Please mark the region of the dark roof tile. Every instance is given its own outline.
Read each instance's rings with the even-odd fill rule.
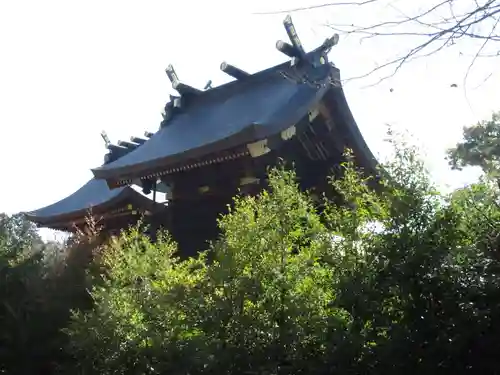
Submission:
[[[321,73],[322,85],[315,85],[293,82],[282,75],[283,70],[291,71],[289,62],[242,79],[207,91],[191,98],[186,108],[175,114],[168,124],[151,137],[144,145],[115,161],[92,170],[95,177],[114,181],[138,177],[183,161],[265,138],[281,131],[300,120],[315,103],[320,100],[330,86],[327,82],[330,71],[334,68],[327,64],[318,68],[310,68],[313,74]]]
[[[93,207],[98,207],[104,205],[108,205],[122,199],[132,193],[127,190],[134,190],[129,187],[123,187],[111,190],[108,187],[105,181],[101,180],[92,179],[79,189],[67,197],[55,203],[31,212],[24,213],[28,219],[42,223],[50,221],[53,219],[72,214],[80,213],[84,215],[86,211]],[[138,192],[132,191],[138,195]]]

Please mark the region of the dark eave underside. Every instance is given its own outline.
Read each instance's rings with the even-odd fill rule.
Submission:
[[[299,121],[323,96],[330,86],[329,84],[315,85],[295,83],[283,77],[282,71],[288,69],[289,62],[256,74],[241,82],[237,81],[206,92],[192,99],[185,111],[174,116],[168,125],[161,129],[142,146],[114,162],[92,170],[95,178],[106,179],[111,186],[118,181],[140,177],[167,169],[169,166],[216,152],[259,140],[278,133]],[[335,69],[328,65],[321,69]]]
[[[103,225],[108,229],[113,228],[118,228],[122,229],[120,225],[124,221],[136,222],[138,219],[138,211],[120,210],[109,212],[107,212],[94,218],[95,221],[98,227]],[[82,229],[87,223],[87,218],[83,216],[76,216],[70,220],[66,219],[61,221],[51,221],[45,224],[39,224],[39,226],[45,226],[52,229],[65,231],[68,232],[74,232],[78,229]]]
[[[347,132],[348,136],[351,141],[352,147],[355,154],[362,162],[362,167],[365,168],[370,175],[376,175],[377,171],[378,162],[365,141],[353,116],[342,88],[339,87],[328,91],[324,98],[324,102],[329,110],[334,121],[343,131]]]

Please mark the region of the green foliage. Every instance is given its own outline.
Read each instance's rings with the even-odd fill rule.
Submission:
[[[311,200],[297,189],[294,173],[281,170],[270,171],[270,192],[263,192],[258,198],[238,198],[232,211],[220,221],[222,238],[215,246],[216,260],[209,268],[210,286],[209,293],[205,298],[213,301],[209,308],[215,313],[216,331],[210,335],[217,340],[220,352],[233,353],[224,361],[220,360],[221,356],[213,352],[214,372],[221,373],[251,372],[264,373],[289,373],[292,369],[296,373],[311,371],[311,357],[322,361],[328,352],[325,337],[339,337],[348,330],[350,319],[348,312],[331,307],[330,303],[335,297],[334,286],[336,271],[322,262],[322,258],[334,252],[329,240],[329,235],[315,211]]]
[[[307,193],[299,192],[293,172],[280,168],[269,172],[270,189],[255,197],[237,197],[229,213],[220,219],[221,236],[211,247],[213,261],[208,262],[205,253],[196,259],[181,261],[173,257],[175,245],[166,235],[154,246],[136,229],[126,233],[105,251],[106,277],[94,288],[95,308],[88,313],[76,313],[69,330],[81,373],[264,374],[337,373],[399,374],[403,372],[492,373],[498,364],[494,348],[498,347],[498,283],[499,257],[497,188],[486,180],[448,196],[438,195],[414,149],[398,140],[394,143],[395,159],[384,167],[385,179],[376,193],[372,188],[373,184],[357,170],[348,154],[342,180],[330,180],[333,190],[342,197],[343,206],[335,205],[325,198],[320,215]]]
[[[27,369],[32,369],[29,365],[29,356],[33,355],[39,357],[44,355],[36,347],[36,339],[45,334],[32,324],[35,316],[39,315],[42,303],[36,299],[39,288],[38,283],[41,277],[41,253],[31,251],[35,246],[39,247],[42,242],[38,236],[35,228],[20,215],[9,216],[2,214],[0,218],[0,343],[0,371],[11,373],[26,373]],[[12,361],[18,361],[18,370],[16,370]]]
[[[176,248],[168,236],[160,235],[155,245],[135,227],[122,235],[106,247],[102,258],[103,272],[100,280],[95,280],[96,285],[93,290],[95,309],[90,313],[76,312],[69,333],[73,340],[73,350],[80,362],[77,366],[79,373],[145,373],[160,360],[170,365],[175,365],[175,358],[187,350],[182,344],[189,346],[191,340],[195,340],[196,327],[192,327],[189,312],[197,307],[188,304],[195,302],[183,297],[191,292],[204,277],[205,268],[203,258],[181,262],[172,256]]]
[[[57,364],[69,360],[64,349],[67,339],[59,330],[68,324],[70,307],[83,308],[82,297],[82,289],[79,285],[78,277],[81,273],[81,264],[61,263],[46,263],[50,251],[61,251],[61,245],[52,243],[49,250],[37,233],[34,225],[26,220],[21,214],[10,216],[2,214],[0,218],[0,373],[17,374],[34,374],[53,373]]]
[[[494,287],[498,282],[498,258],[492,255],[492,241],[485,245],[484,240],[498,231],[498,217],[500,211],[496,202],[498,191],[490,184],[484,182],[455,193],[448,197],[438,196],[429,182],[422,167],[411,150],[396,151],[396,162],[385,167],[389,175],[405,177],[386,181],[385,187],[388,194],[382,194],[391,215],[378,219],[384,229],[371,233],[371,237],[362,244],[358,264],[338,287],[338,304],[352,312],[357,330],[350,331],[363,338],[363,345],[360,349],[358,373],[398,374],[406,371],[412,373],[444,371],[448,373],[492,373],[498,362],[489,345],[499,345],[493,335],[498,335],[497,329],[492,329],[497,323],[498,289]]]
[[[478,166],[486,173],[498,178],[500,177],[500,113],[494,113],[490,120],[482,121],[475,125],[463,128],[463,133],[464,141],[459,143],[448,151],[450,162],[453,168],[460,169],[467,166]]]
[[[382,180],[376,183],[355,168],[352,156],[347,152],[341,179],[329,179],[337,204],[324,197],[320,212],[308,193],[299,191],[294,172],[280,167],[269,172],[269,189],[256,197],[237,197],[228,213],[219,219],[220,237],[211,244],[209,251],[187,261],[176,258],[176,245],[167,233],[161,233],[153,244],[138,225],[91,253],[94,243],[67,252],[63,263],[50,262],[32,227],[18,218],[0,221],[0,325],[0,373],[40,373],[47,362],[58,362],[58,374],[373,374],[430,373],[459,374],[496,373],[500,362],[496,351],[500,344],[500,249],[498,187],[488,176],[477,183],[446,196],[436,192],[415,149],[393,135],[394,159],[381,168]],[[86,265],[92,259],[91,274],[85,275]],[[74,311],[68,324],[70,308]]]
[[[26,220],[22,214],[18,214],[9,216],[0,212],[0,244],[2,253],[11,257],[15,257],[20,252],[28,252],[33,253],[33,249],[40,249],[43,243],[36,230],[36,228],[33,224]]]
[[[328,240],[328,234],[308,197],[298,191],[293,172],[271,171],[270,179],[271,191],[262,193],[258,198],[238,198],[232,211],[220,220],[221,238],[211,247],[216,259],[208,265],[204,253],[197,258],[181,262],[173,257],[175,246],[165,235],[153,246],[136,228],[125,234],[105,251],[105,263],[109,268],[103,283],[93,290],[97,308],[86,314],[77,314],[70,330],[77,352],[83,354],[81,363],[87,373],[233,373],[248,372],[269,373],[308,370],[311,365],[310,358],[324,358],[329,352],[324,338],[345,335],[351,321],[348,312],[329,306],[334,297],[335,270],[321,262],[321,258],[334,251]]]

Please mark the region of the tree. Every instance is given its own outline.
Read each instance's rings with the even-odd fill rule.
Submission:
[[[11,216],[0,214],[0,320],[1,324],[0,349],[0,371],[12,373],[20,373],[24,371],[37,370],[38,361],[31,362],[34,367],[30,366],[29,356],[39,357],[40,351],[34,349],[35,341],[38,336],[33,324],[33,316],[39,312],[41,306],[36,299],[34,291],[38,289],[42,274],[41,257],[40,251],[42,242],[36,231],[35,227],[20,214]]]
[[[80,362],[86,371],[105,373],[147,372],[152,373],[290,373],[291,369],[297,373],[311,370],[309,358],[323,359],[318,364],[324,363],[327,352],[323,337],[338,337],[331,342],[338,342],[348,329],[348,314],[327,305],[333,297],[334,275],[318,259],[333,250],[329,244],[327,233],[307,196],[299,192],[293,173],[281,171],[270,173],[271,192],[264,192],[257,198],[237,198],[234,209],[220,221],[221,239],[211,246],[216,258],[208,264],[204,253],[199,258],[183,261],[173,258],[175,244],[165,235],[154,245],[136,229],[124,234],[105,251],[106,275],[102,285],[94,289],[95,310],[86,314],[78,314],[69,330]]]
[[[343,203],[340,207],[325,199],[320,214],[307,193],[299,191],[293,172],[281,168],[270,173],[270,189],[255,197],[238,197],[229,213],[220,219],[221,237],[211,245],[213,260],[209,262],[206,254],[184,261],[174,258],[175,244],[166,234],[154,245],[136,227],[105,248],[101,271],[92,292],[95,303],[94,310],[76,313],[68,330],[78,367],[67,372],[114,374],[136,373],[211,374],[216,373],[289,374],[314,373],[369,374],[434,373],[457,374],[494,373],[499,364],[495,348],[499,347],[500,328],[497,322],[500,305],[499,280],[499,234],[500,210],[496,202],[499,190],[487,180],[445,196],[436,192],[415,151],[395,141],[395,159],[383,167],[387,175],[379,192],[373,192],[367,179],[347,158],[342,179],[329,181]]]
[[[17,214],[10,216],[0,212],[0,236],[4,250],[8,249],[17,250],[24,250],[41,247],[43,243],[37,231],[36,226],[25,218],[23,214]]]
[[[500,113],[494,113],[490,120],[482,121],[475,125],[463,128],[463,136],[464,140],[448,151],[449,160],[452,167],[456,169],[461,169],[468,166],[473,166],[480,167],[486,174],[498,179],[500,176]]]
[[[448,196],[437,195],[414,154],[403,149],[397,158],[406,162],[389,164],[386,169],[393,179],[386,182],[387,200],[390,214],[382,223],[385,228],[363,243],[363,262],[338,288],[337,301],[351,311],[356,320],[359,333],[365,341],[357,373],[399,374],[404,372],[419,373],[426,372],[463,373],[492,373],[498,362],[492,349],[498,345],[495,336],[499,333],[496,318],[498,306],[499,261],[497,257],[500,209],[496,203],[498,189],[487,181],[457,191]]]
[[[62,364],[69,359],[65,350],[67,338],[60,330],[67,325],[72,307],[83,309],[88,306],[85,296],[85,286],[82,282],[85,270],[84,264],[73,261],[80,255],[78,251],[63,252],[66,256],[55,261],[47,261],[51,252],[62,250],[63,245],[54,242],[45,244],[36,231],[36,227],[21,214],[13,215],[0,214],[0,373],[17,374],[52,374],[57,364]]]

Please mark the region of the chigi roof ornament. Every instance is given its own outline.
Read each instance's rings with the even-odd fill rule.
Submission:
[[[204,91],[200,90],[188,85],[181,82],[178,77],[173,66],[170,64],[166,69],[166,73],[169,79],[172,84],[172,88],[176,90],[181,96],[170,95],[170,101],[166,104],[165,108],[164,113],[162,113],[163,120],[160,126],[160,128],[164,127],[177,111],[181,109],[187,98],[198,95]]]
[[[181,96],[186,95],[197,95],[201,93],[202,91],[186,84],[182,83],[179,79],[175,71],[173,66],[171,64],[166,68],[166,73],[168,77],[172,84],[172,88],[178,91],[181,95]]]
[[[120,140],[115,144],[110,141],[108,136],[106,132],[102,130],[101,135],[105,143],[105,146],[108,151],[108,153],[104,155],[104,164],[110,163],[131,152],[139,147],[145,143],[148,140],[146,139],[134,136],[130,137],[130,141],[122,141]],[[148,134],[146,131],[145,137],[149,139],[152,135],[152,133]]]
[[[111,144],[111,143],[107,134],[104,130],[101,132],[101,136],[104,142],[106,147],[110,144]]]
[[[290,40],[291,44],[280,40],[276,44],[276,48],[285,55],[291,58],[291,67],[294,68],[292,72],[282,72],[282,75],[293,82],[303,84],[308,84],[314,87],[320,87],[329,84],[340,86],[340,78],[337,71],[330,69],[331,64],[328,61],[328,54],[333,46],[337,45],[339,40],[339,35],[335,34],[331,37],[326,39],[322,45],[313,51],[306,53],[289,14],[283,22],[285,29]],[[329,80],[325,80],[327,75],[331,76]]]
[[[249,76],[251,75],[247,72],[242,70],[226,62],[222,62],[220,66],[220,70],[232,77],[238,80],[244,79],[244,78]]]

